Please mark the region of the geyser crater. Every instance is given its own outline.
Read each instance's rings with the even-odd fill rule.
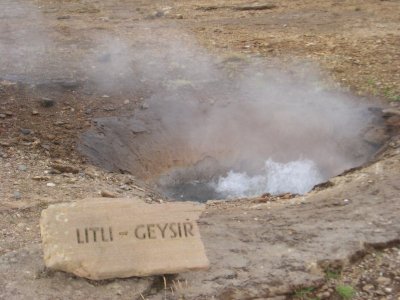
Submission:
[[[348,169],[365,163],[380,145],[365,141],[363,137],[370,127],[380,122],[367,101],[346,93],[324,88],[317,77],[313,77],[312,72],[300,78],[277,70],[260,72],[250,69],[235,79],[228,79],[220,74],[207,80],[204,76],[182,80],[170,79],[146,100],[145,109],[138,109],[132,116],[99,118],[94,123],[93,128],[82,135],[80,149],[93,163],[113,171],[128,172],[145,181],[172,199],[203,201],[207,200],[257,196],[266,193],[275,194],[286,193],[303,194],[311,190],[314,186]]]

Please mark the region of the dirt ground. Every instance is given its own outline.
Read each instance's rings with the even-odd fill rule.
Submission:
[[[0,10],[18,6],[25,9],[22,14],[0,14],[0,46],[10,44],[18,55],[21,40],[13,41],[8,38],[14,28],[29,30],[34,24],[51,42],[33,66],[22,63],[0,63],[0,225],[1,231],[0,254],[0,299],[344,299],[343,289],[354,291],[354,299],[400,299],[400,141],[399,137],[400,117],[400,2],[396,0],[337,1],[286,0],[264,3],[241,1],[55,1],[45,0],[0,2]],[[167,276],[167,290],[161,277],[119,279],[96,282],[45,269],[40,248],[39,218],[41,210],[52,203],[77,200],[106,193],[122,197],[138,197],[147,202],[166,200],[132,175],[108,172],[90,164],[77,151],[78,135],[89,128],[95,117],[129,115],[141,107],[147,95],[146,90],[133,94],[117,88],[107,92],[92,89],[80,67],[80,62],[99,36],[111,35],[133,44],[147,43],[149,29],[173,39],[184,38],[175,36],[177,28],[223,61],[256,57],[289,67],[299,61],[313,62],[340,88],[375,101],[376,105],[393,109],[385,118],[389,140],[370,164],[332,179],[330,183],[303,196],[287,199],[256,198],[225,202],[210,202],[200,221],[200,228],[211,267],[208,271]],[[22,56],[31,55],[29,46]]]

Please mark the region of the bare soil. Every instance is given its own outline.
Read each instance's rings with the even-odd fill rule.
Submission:
[[[210,202],[200,221],[200,228],[211,265],[210,271],[181,274],[167,277],[166,288],[162,277],[134,278],[94,282],[45,269],[41,256],[39,228],[38,223],[41,210],[50,204],[106,194],[123,197],[138,196],[147,202],[164,201],[163,197],[129,174],[111,173],[89,164],[76,149],[79,135],[92,126],[91,122],[95,117],[128,115],[141,106],[147,91],[133,94],[115,90],[110,93],[102,93],[88,89],[82,73],[74,67],[97,37],[108,33],[134,43],[146,42],[146,28],[158,29],[170,38],[176,38],[174,28],[183,28],[208,50],[224,59],[236,57],[256,56],[289,65],[300,60],[315,62],[330,76],[339,88],[374,99],[381,106],[399,109],[400,91],[400,1],[339,1],[283,0],[259,9],[243,7],[245,1],[102,1],[98,2],[74,1],[2,1],[0,9],[16,3],[28,4],[40,13],[42,27],[55,43],[57,49],[75,44],[71,51],[57,52],[59,67],[41,64],[25,76],[13,65],[0,64],[0,215],[1,234],[0,251],[0,299],[298,299],[341,299],[336,287],[346,284],[355,289],[354,299],[400,299],[400,196],[400,161],[399,118],[394,115],[386,119],[390,139],[370,164],[334,178],[328,184],[300,197],[242,199],[228,202]],[[36,20],[11,16],[0,18],[0,43],[7,43],[8,28],[15,25],[26,29]],[[69,166],[69,170],[57,168],[55,164]],[[43,97],[55,100],[49,106]]]

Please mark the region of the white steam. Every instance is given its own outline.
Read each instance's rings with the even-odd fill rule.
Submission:
[[[314,162],[310,160],[298,160],[285,163],[280,163],[269,159],[265,163],[263,174],[259,175],[250,176],[245,172],[239,172],[229,171],[227,175],[219,177],[217,183],[212,184],[216,191],[226,198],[249,197],[260,195],[265,193],[269,193],[275,195],[289,192],[295,194],[303,194],[311,190],[314,185],[323,181],[323,178]]]

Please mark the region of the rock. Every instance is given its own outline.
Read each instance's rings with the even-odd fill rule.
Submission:
[[[26,171],[27,170],[27,166],[25,165],[18,165],[18,170],[22,171]]]
[[[391,283],[391,279],[386,277],[381,276],[379,277],[378,277],[376,281],[377,281],[378,284],[383,285],[389,285]]]
[[[104,107],[103,110],[107,112],[114,111],[116,110],[116,108],[112,106],[106,106],[108,107]]]
[[[52,99],[46,98],[42,98],[40,102],[40,104],[42,107],[46,107],[47,108],[51,107],[55,105],[55,101]]]
[[[9,111],[7,111],[6,110],[5,115],[10,117],[13,116],[13,112]]]
[[[208,262],[200,236],[197,221],[205,206],[197,203],[181,202],[158,204],[145,204],[139,198],[127,199],[107,199],[97,198],[78,202],[53,205],[42,211],[40,222],[45,264],[48,268],[70,272],[78,276],[96,280],[111,278],[122,278],[134,276],[146,276],[160,274],[171,274],[208,268]]]
[[[382,110],[383,116],[384,117],[390,117],[396,115],[400,116],[400,109],[393,108],[390,108]]]
[[[362,289],[364,291],[368,292],[374,289],[374,286],[371,284],[366,284],[368,285],[364,285]]]
[[[387,126],[396,127],[400,127],[400,115],[394,115],[396,116],[392,116],[386,119],[385,123]]]
[[[14,193],[14,197],[17,201],[18,200],[22,198],[21,193],[19,191],[15,191]]]
[[[324,292],[316,294],[318,295],[316,296],[320,299],[330,299],[328,298],[332,295],[327,291]]]
[[[56,137],[56,136],[52,134],[48,134],[46,137],[48,140],[53,141]]]
[[[148,107],[150,106],[146,103],[142,103],[141,108],[143,110],[150,108]]]
[[[50,187],[54,187],[57,185],[55,183],[51,182],[50,182],[46,184],[46,186]]]
[[[384,289],[385,293],[390,295],[392,293],[393,289],[388,287],[385,287]]]
[[[2,113],[1,112],[0,117],[1,119],[5,119],[6,117],[6,115]]]
[[[50,180],[50,177],[46,176],[36,176],[32,177],[32,180],[39,181],[46,181]]]
[[[32,132],[30,129],[22,128],[21,127],[20,131],[22,134],[27,135],[31,134]]]
[[[7,147],[9,147],[13,144],[9,141],[3,141],[5,140],[1,141],[0,142],[0,146]]]
[[[252,5],[248,5],[236,6],[232,7],[233,10],[242,11],[260,10],[265,10],[277,8],[277,6],[273,4],[254,4]]]
[[[363,139],[367,142],[374,145],[380,145],[384,143],[389,137],[386,131],[386,128],[382,127],[374,127],[370,129],[364,134]]]
[[[71,173],[75,174],[79,173],[79,169],[75,167],[68,165],[56,163],[52,163],[54,164],[51,164],[51,168],[58,171],[62,173]]]
[[[57,20],[66,20],[71,18],[71,16],[67,15],[63,15],[65,16],[61,16],[57,17]]]
[[[148,17],[149,19],[160,18],[164,16],[166,14],[162,11],[156,11],[154,12],[150,15]]]
[[[102,197],[111,198],[116,198],[119,197],[115,194],[111,192],[106,190],[102,190],[100,193]]]
[[[37,115],[40,113],[36,110],[33,110],[32,113],[32,115]]]

